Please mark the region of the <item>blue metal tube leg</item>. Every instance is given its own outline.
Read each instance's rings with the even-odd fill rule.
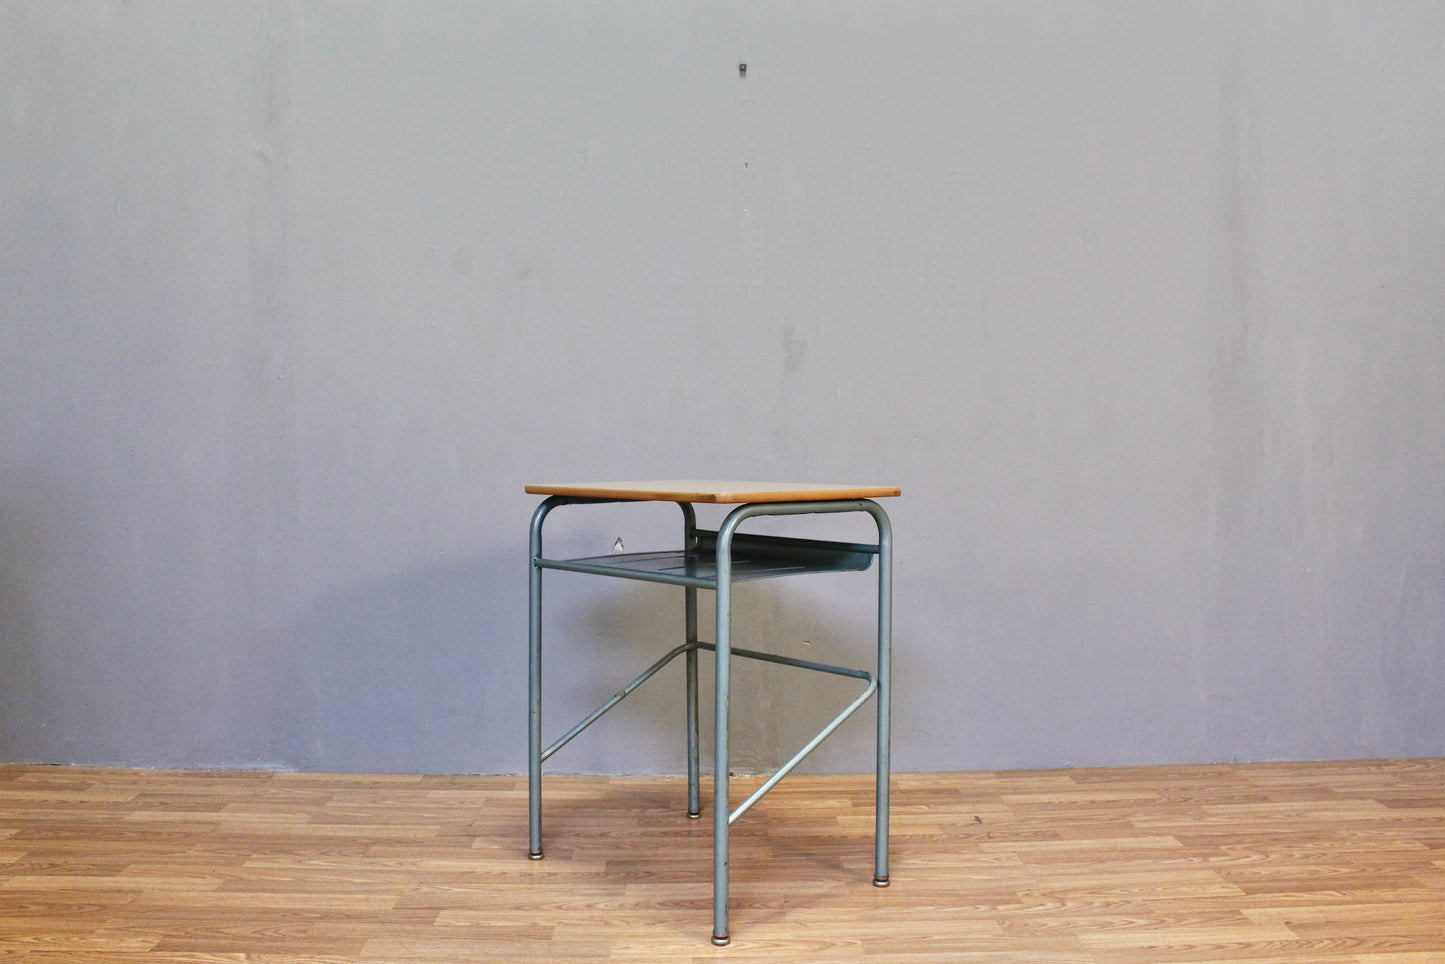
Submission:
[[[730,941],[728,915],[730,806],[729,783],[729,739],[731,643],[730,638],[732,539],[735,529],[743,517],[743,508],[729,514],[718,532],[716,553],[715,680],[714,812],[714,919],[712,943],[720,947]]]
[[[698,659],[696,645],[697,591],[690,587],[685,590],[688,641],[692,646],[687,652],[685,658],[688,798],[687,813],[690,818],[699,818],[701,811],[700,796]]]
[[[684,588],[685,604],[685,638],[689,648],[685,657],[687,774],[688,778],[687,815],[695,820],[701,814],[700,791],[700,764],[698,668],[697,644],[698,640],[697,588],[689,586]],[[684,515],[684,547],[689,551],[695,550],[697,543],[695,511],[689,503],[678,503]]]
[[[529,858],[542,860],[543,854],[541,834],[541,777],[542,755],[541,703],[542,670],[541,661],[542,625],[542,570],[537,563],[542,555],[542,527],[545,517],[559,501],[554,497],[543,502],[534,512],[530,528],[529,613]]]
[[[874,885],[887,888],[889,882],[889,819],[891,766],[890,762],[891,668],[891,619],[892,585],[891,574],[892,542],[891,523],[881,507],[871,503],[870,513],[878,526],[879,567],[878,586],[877,724],[876,739],[875,866]]]

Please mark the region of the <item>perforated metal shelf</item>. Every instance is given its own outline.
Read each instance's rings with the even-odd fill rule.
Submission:
[[[783,537],[738,534],[733,537],[731,549],[732,581],[737,582],[802,574],[868,570],[878,546]],[[697,549],[617,554],[561,560],[537,559],[538,567],[709,589],[715,588],[717,580],[716,531],[699,531]]]

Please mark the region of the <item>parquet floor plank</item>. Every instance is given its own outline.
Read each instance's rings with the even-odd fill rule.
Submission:
[[[1156,964],[1222,960],[1242,964],[1438,964],[1445,961],[1445,759],[949,774],[900,774],[893,780],[892,887],[871,887],[872,786],[870,777],[792,777],[734,827],[731,947],[710,947],[711,824],[683,817],[681,779],[549,777],[546,787],[546,861],[526,860],[526,782],[519,777],[143,771],[0,765],[0,963],[309,964],[491,961],[943,961],[982,964]]]

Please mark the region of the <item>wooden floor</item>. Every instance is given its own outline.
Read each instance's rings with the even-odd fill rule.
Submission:
[[[272,962],[685,961],[925,961],[1069,964],[1221,961],[1302,964],[1414,964],[1445,961],[1445,760],[900,775],[894,781],[892,887],[871,887],[872,800],[867,777],[793,777],[734,826],[732,946],[710,946],[710,822],[683,816],[684,787],[678,779],[552,778],[547,781],[547,860],[527,861],[524,778],[169,772],[0,766],[0,962]]]

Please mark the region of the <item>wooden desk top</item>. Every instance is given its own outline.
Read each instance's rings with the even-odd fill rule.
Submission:
[[[663,501],[697,503],[736,503],[814,501],[895,497],[902,493],[899,487],[885,486],[704,480],[649,480],[641,481],[527,484],[524,491],[531,494],[643,501]]]

